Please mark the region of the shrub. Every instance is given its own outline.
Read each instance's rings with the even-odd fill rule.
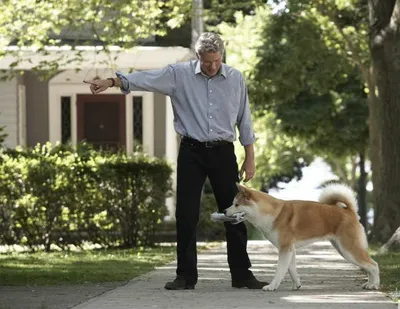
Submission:
[[[126,246],[150,245],[157,226],[166,212],[165,199],[172,189],[170,177],[172,170],[164,160],[148,157],[141,153],[136,153],[129,157],[122,153],[113,154],[95,151],[85,144],[79,145],[76,149],[61,145],[54,147],[48,142],[47,144],[25,149],[20,148],[5,150],[0,154],[0,242],[7,244],[25,244],[33,249],[40,246],[49,251],[52,243],[63,248],[70,244],[81,245],[84,240],[105,245],[120,244]]]

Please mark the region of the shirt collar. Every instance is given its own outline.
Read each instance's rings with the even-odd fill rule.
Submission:
[[[225,65],[226,64],[222,63],[220,69],[218,73],[219,74],[226,78],[226,70]],[[200,61],[198,59],[196,65],[195,70],[195,74],[202,74],[200,65]]]

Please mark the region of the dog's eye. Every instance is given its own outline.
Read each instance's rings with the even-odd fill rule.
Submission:
[[[239,207],[239,204],[237,203],[235,203],[235,207]]]

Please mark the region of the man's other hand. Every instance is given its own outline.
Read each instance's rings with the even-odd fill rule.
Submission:
[[[85,80],[82,82],[89,84],[90,84],[90,89],[92,93],[93,94],[97,94],[102,92],[108,89],[111,85],[111,81],[106,79],[98,79],[94,80]]]

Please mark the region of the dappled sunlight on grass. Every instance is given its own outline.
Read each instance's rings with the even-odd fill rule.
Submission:
[[[93,282],[100,282],[123,281],[130,280],[137,276],[149,271],[160,265],[171,262],[175,257],[175,247],[172,246],[168,247],[160,247],[149,249],[104,249],[80,252],[56,252],[46,253],[42,252],[32,253],[16,253],[0,254],[0,285],[42,285],[69,284]]]
[[[381,245],[373,244],[370,247],[370,253],[372,254],[372,258],[378,263],[380,271],[381,281],[381,290],[389,293],[396,299],[400,299],[399,294],[400,296],[400,251],[394,252],[388,252],[384,254],[376,254]]]

